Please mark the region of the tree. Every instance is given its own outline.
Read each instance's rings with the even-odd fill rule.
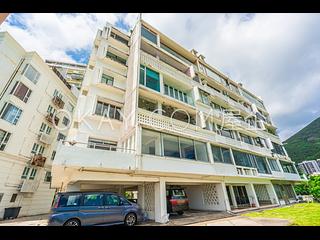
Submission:
[[[316,176],[311,176],[309,181],[308,181],[310,193],[312,194],[315,200],[320,201],[320,175]]]
[[[308,195],[312,194],[310,192],[309,184],[308,182],[304,182],[300,184],[294,186],[295,191],[297,195]]]

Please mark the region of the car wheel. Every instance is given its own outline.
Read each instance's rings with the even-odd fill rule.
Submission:
[[[69,220],[66,222],[65,222],[64,226],[80,226],[81,225],[79,220],[75,219],[71,219]]]
[[[130,213],[126,215],[124,223],[126,226],[134,226],[136,224],[137,220],[137,218],[135,214],[134,213]]]
[[[179,215],[183,215],[184,212],[182,211],[177,211],[178,216]]]

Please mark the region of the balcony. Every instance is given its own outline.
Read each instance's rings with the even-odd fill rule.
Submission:
[[[38,140],[43,143],[47,144],[51,144],[52,142],[52,138],[47,134],[43,132],[41,132],[38,136]]]
[[[64,105],[65,105],[64,101],[59,97],[58,96],[54,96],[52,100],[52,101],[58,108],[63,109]]]
[[[243,176],[256,176],[258,175],[257,171],[258,170],[254,168],[242,167],[238,166],[236,167],[237,171],[237,174]]]
[[[22,193],[32,193],[36,192],[40,184],[40,181],[38,180],[25,179],[19,188],[19,191]]]
[[[46,157],[43,157],[42,154],[37,154],[31,157],[31,165],[40,167],[44,167],[44,165],[46,161]]]
[[[171,66],[156,58],[151,55],[146,53],[142,51],[140,51],[140,62],[141,64],[146,66],[150,66],[153,68],[170,76],[176,80],[182,82],[182,83],[191,85],[192,78],[180,71]]]
[[[116,48],[120,50],[126,54],[129,54],[129,47],[123,43],[119,41],[112,37],[109,37],[108,40],[109,43]]]
[[[60,119],[57,117],[53,115],[55,114],[51,113],[48,113],[45,118],[49,123],[54,124],[57,126],[59,122]]]

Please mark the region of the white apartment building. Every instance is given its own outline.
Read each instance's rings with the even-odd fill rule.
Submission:
[[[188,196],[190,208],[207,211],[236,211],[240,209],[292,203],[296,198],[292,185],[301,180],[295,167],[275,132],[276,128],[272,122],[262,100],[207,63],[203,55],[199,55],[195,50],[189,51],[144,21],[139,20],[129,35],[108,24],[102,30],[98,30],[75,111],[72,126],[66,141],[59,144],[53,166],[53,174],[52,185],[62,191],[105,190],[123,193],[130,190],[138,191],[138,202],[149,218],[162,223],[167,221],[166,188],[177,184],[184,188]]]
[[[68,84],[73,85],[78,89],[80,90],[82,82],[84,77],[86,66],[85,64],[81,64],[69,63],[59,61],[49,60],[45,60],[45,61],[49,66],[57,75],[61,75],[67,82]]]
[[[314,160],[304,161],[298,164],[298,166],[301,170],[301,171],[307,175],[310,175],[316,173],[320,173],[320,159],[316,159],[318,160]]]
[[[55,189],[51,187],[51,167],[58,141],[66,137],[76,102],[77,89],[65,84],[48,66],[36,52],[26,52],[8,32],[0,32],[0,170],[0,219],[5,218],[5,209],[11,208],[20,209],[19,216],[25,216],[48,213],[53,200]]]

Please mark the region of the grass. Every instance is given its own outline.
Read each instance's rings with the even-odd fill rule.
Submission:
[[[291,221],[292,225],[299,226],[320,226],[320,203],[298,203],[300,204],[296,204],[284,207],[266,210],[258,212],[254,212],[243,214],[243,216],[252,217],[278,218],[283,219],[287,219]]]

